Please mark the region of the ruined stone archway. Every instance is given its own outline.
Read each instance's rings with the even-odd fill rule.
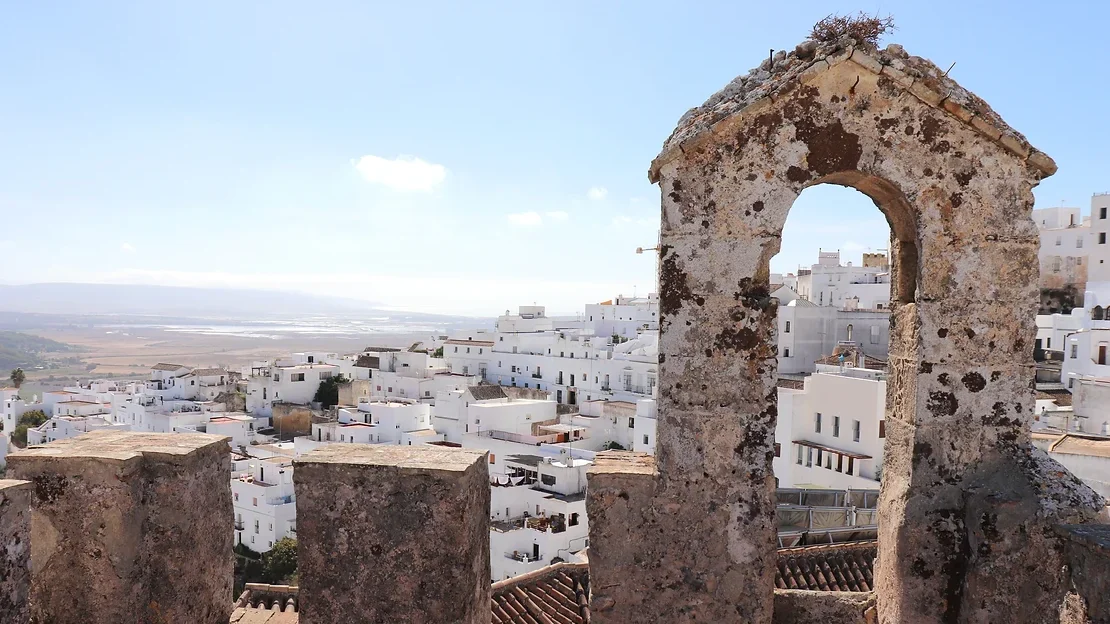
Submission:
[[[1034,150],[982,101],[952,81],[933,65],[894,46],[882,51],[845,41],[822,48],[806,44],[734,81],[680,121],[649,174],[662,187],[660,385],[658,443],[655,462],[624,455],[600,459],[590,479],[591,570],[598,622],[770,622],[776,533],[771,462],[776,416],[776,306],[768,292],[769,259],[777,252],[787,213],[802,188],[822,182],[851,186],[872,197],[892,227],[893,280],[886,454],[880,510],[879,615],[882,622],[1046,621],[1066,592],[1066,578],[1029,580],[1027,566],[1063,566],[1059,545],[1045,528],[1054,523],[1090,521],[1102,501],[1075,479],[1055,477],[1057,467],[1027,443],[1032,404],[1034,314],[1037,306],[1037,232],[1030,218],[1035,184],[1056,169],[1050,158]]]

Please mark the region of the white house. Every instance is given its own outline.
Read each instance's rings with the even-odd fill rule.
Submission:
[[[261,416],[272,416],[273,402],[281,402],[297,404],[307,404],[313,401],[321,382],[339,373],[339,365],[320,363],[315,354],[294,354],[294,356],[272,362],[256,362],[250,367],[247,381],[246,408],[248,412]]]
[[[862,266],[854,266],[851,262],[840,264],[840,251],[828,252],[819,250],[818,263],[807,269],[800,269],[796,279],[796,290],[802,298],[819,306],[830,306],[848,309],[890,309],[890,276],[889,261],[885,253],[863,254]]]
[[[257,552],[265,552],[271,549],[274,543],[286,536],[295,537],[296,527],[295,494],[293,480],[293,467],[289,458],[278,456],[263,459],[241,456],[233,461],[231,487],[233,498],[235,543],[244,545]]]
[[[54,416],[38,427],[27,429],[27,445],[42,444],[70,438],[93,431],[108,429],[130,430],[130,426],[120,423],[115,423],[102,416]]]

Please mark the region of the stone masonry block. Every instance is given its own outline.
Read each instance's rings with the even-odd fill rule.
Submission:
[[[0,622],[15,624],[25,624],[30,621],[30,594],[31,580],[30,549],[32,485],[28,482],[16,480],[0,480],[0,538],[3,550],[0,554]]]
[[[489,523],[490,493],[487,455],[485,451],[424,446],[333,444],[315,450],[294,461],[294,480],[297,499],[300,624],[338,624],[347,622],[489,624],[491,617]]]
[[[94,624],[129,622],[223,624],[230,618],[233,568],[232,535],[233,514],[230,487],[230,448],[226,437],[202,434],[163,434],[108,431],[92,433],[12,453],[8,458],[9,474],[32,482],[35,496],[32,517],[32,619],[39,622],[80,622]]]

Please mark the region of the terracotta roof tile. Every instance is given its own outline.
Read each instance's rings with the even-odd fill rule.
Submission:
[[[505,391],[500,385],[478,385],[476,386],[469,386],[469,391],[476,401],[498,399],[503,399],[508,397]]]
[[[492,624],[587,624],[590,620],[588,605],[589,585],[588,564],[560,563],[494,584],[492,590]]]
[[[860,592],[874,590],[873,563],[877,553],[877,541],[808,546],[780,549],[778,553],[778,562],[775,581],[777,588],[819,591],[843,591]]]

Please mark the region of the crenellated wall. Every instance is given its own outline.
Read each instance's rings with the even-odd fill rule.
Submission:
[[[0,622],[18,624],[28,623],[30,616],[30,603],[29,598],[31,582],[31,502],[33,490],[30,482],[0,478]]]
[[[487,452],[479,450],[430,446],[330,444],[295,459],[294,479],[297,497],[298,572],[300,579],[300,624],[342,624],[361,621],[397,624],[488,624],[491,618],[489,524],[490,493]]]
[[[9,454],[8,474],[31,482],[33,490],[31,521],[31,621],[112,624],[123,622],[226,624],[230,615],[233,565],[231,525],[233,521],[230,487],[230,450],[226,437],[201,434],[150,434],[112,431],[97,432]]]

